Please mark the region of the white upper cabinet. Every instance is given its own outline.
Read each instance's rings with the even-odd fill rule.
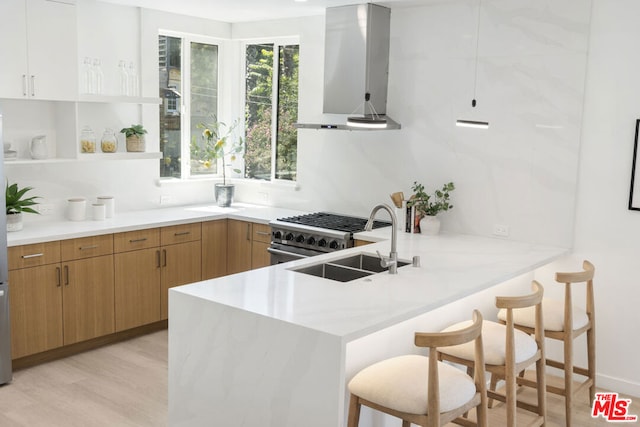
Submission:
[[[52,100],[77,100],[77,54],[76,9],[75,5],[58,1],[42,0],[1,0],[0,5],[0,38],[6,42],[0,44],[0,56],[3,65],[0,69],[0,98]]]

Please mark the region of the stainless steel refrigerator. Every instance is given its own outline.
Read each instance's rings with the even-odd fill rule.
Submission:
[[[4,384],[10,382],[12,378],[11,349],[10,328],[9,305],[8,271],[7,258],[6,216],[6,215],[0,214],[0,384]],[[5,185],[4,166],[4,156],[0,153],[0,175],[3,179],[3,186]],[[3,144],[2,121],[2,113],[0,110],[0,144]],[[0,206],[1,212],[6,212],[5,198],[0,197]]]

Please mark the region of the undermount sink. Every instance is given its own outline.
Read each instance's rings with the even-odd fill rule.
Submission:
[[[368,271],[376,273],[388,271],[388,267],[382,267],[378,256],[362,253],[358,254],[335,260],[330,263],[335,264]],[[398,268],[410,263],[406,261],[398,260],[397,263]]]
[[[346,257],[331,261],[293,269],[292,271],[332,280],[342,282],[347,282],[375,274],[388,271],[388,267],[381,267],[380,260],[377,256],[362,253],[360,254],[350,255]],[[410,262],[398,260],[398,267],[405,266]]]

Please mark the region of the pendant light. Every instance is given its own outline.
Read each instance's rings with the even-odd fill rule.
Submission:
[[[471,104],[472,108],[475,108],[477,104],[476,96],[477,80],[478,59],[479,45],[480,22],[481,4],[482,0],[478,0],[478,12],[477,16],[476,39],[476,48],[475,55],[474,74],[473,97]],[[464,119],[458,119],[456,122],[456,126],[461,127],[468,127],[484,129],[489,129],[489,122],[485,121],[481,121]]]
[[[365,99],[363,104],[363,116],[351,116],[347,118],[347,126],[372,129],[383,129],[387,127],[387,121],[385,117],[378,115],[370,100],[370,93],[366,92],[365,95]],[[366,114],[367,106],[369,107],[370,114]]]

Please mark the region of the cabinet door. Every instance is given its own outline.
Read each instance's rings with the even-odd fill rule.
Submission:
[[[150,323],[160,320],[160,248],[155,248],[146,249],[116,254],[114,259],[115,269],[115,331],[120,331]]]
[[[28,75],[27,52],[27,36],[26,11],[25,0],[2,0],[0,3],[0,40],[4,41],[0,45],[0,58],[3,58],[0,68],[0,98],[27,98],[27,87],[26,87]]]
[[[77,100],[77,74],[78,66],[76,9],[75,5],[46,0],[27,0],[27,19],[28,65],[29,71],[28,76],[29,96],[37,99],[50,100]]]
[[[62,346],[63,342],[62,309],[62,296],[60,263],[42,266],[9,271],[9,280],[12,358],[14,359]]]
[[[226,275],[227,267],[227,220],[216,220],[202,223],[202,280],[214,278]]]
[[[227,274],[232,274],[240,272],[251,270],[251,254],[252,250],[251,245],[251,223],[249,222],[234,220],[228,220],[227,253]]]
[[[257,241],[252,241],[252,247],[251,268],[254,269],[264,267],[270,265],[270,255],[267,249],[270,245],[270,243],[261,242]]]
[[[114,332],[114,264],[113,255],[97,257],[63,263],[63,296],[64,344],[66,345],[109,334]]]
[[[161,319],[168,319],[168,288],[186,284],[196,282],[201,280],[201,242],[199,241],[185,243],[166,246],[161,248],[162,253],[161,286]]]

